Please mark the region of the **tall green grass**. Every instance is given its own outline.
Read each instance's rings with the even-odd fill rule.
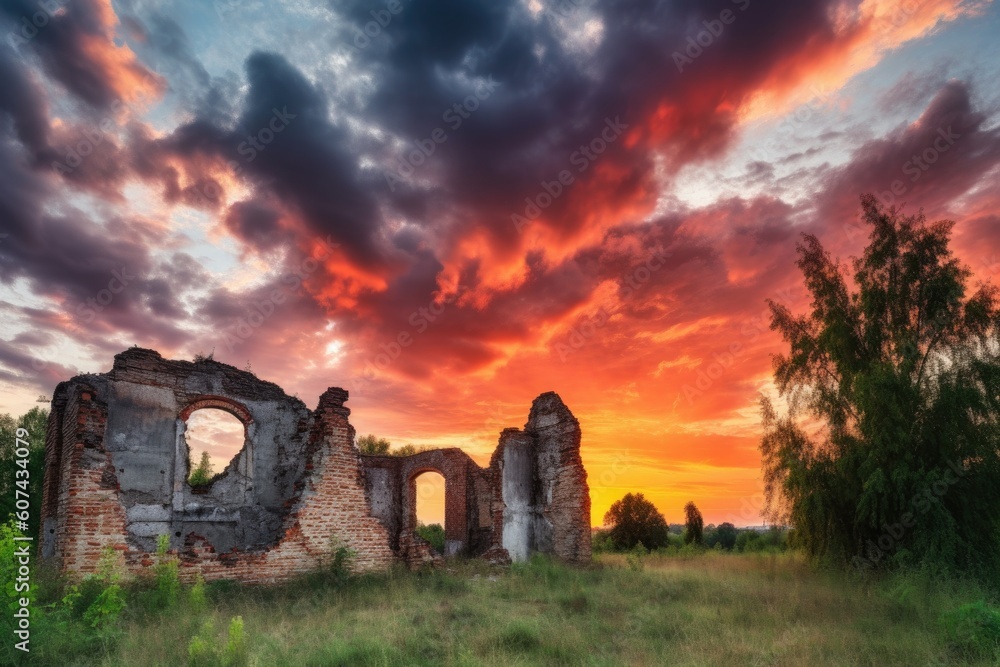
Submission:
[[[443,569],[412,572],[397,568],[382,574],[345,577],[328,570],[279,587],[250,587],[226,580],[182,588],[165,609],[163,591],[172,591],[168,573],[143,585],[125,586],[128,603],[112,633],[99,637],[77,616],[63,615],[61,629],[45,620],[33,634],[33,664],[70,665],[441,665],[993,665],[1000,657],[996,643],[1000,620],[993,599],[971,581],[939,581],[922,574],[899,574],[886,579],[863,580],[840,572],[816,570],[795,554],[724,554],[711,551],[684,555],[602,555],[589,567],[570,567],[539,557],[504,570],[478,561],[449,561]]]

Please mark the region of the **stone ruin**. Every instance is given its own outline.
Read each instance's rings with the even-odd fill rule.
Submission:
[[[339,545],[353,549],[355,571],[384,569],[397,561],[413,565],[456,555],[485,558],[493,562],[523,561],[538,551],[573,563],[591,558],[590,503],[587,476],[580,457],[581,431],[577,420],[555,392],[534,399],[525,429],[505,428],[488,467],[482,469],[458,447],[426,451],[405,457],[361,455],[356,448],[345,389],[328,388],[313,411],[276,385],[213,359],[194,362],[166,360],[156,351],[134,348],[118,354],[109,373],[80,375],[57,385],[47,427],[40,549],[43,557],[74,578],[97,570],[100,557],[109,546],[119,552],[129,572],[136,574],[153,564],[159,535],[168,535],[170,550],[180,557],[182,577],[226,578],[251,583],[274,583],[325,565]],[[244,424],[244,446],[209,486],[191,487],[185,430],[187,417],[201,408],[220,408]],[[416,477],[431,470],[445,479],[445,554],[437,554],[416,532]]]

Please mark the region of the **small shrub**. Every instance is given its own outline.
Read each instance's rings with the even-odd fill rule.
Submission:
[[[123,592],[119,584],[115,583],[108,586],[103,590],[85,612],[83,618],[92,628],[102,630],[107,628],[116,622],[126,607],[126,603]]]
[[[214,623],[210,620],[205,621],[199,633],[192,637],[188,645],[188,655],[190,667],[241,667],[247,663],[248,653],[245,643],[244,626],[242,616],[236,616],[231,619],[228,629],[228,636],[224,646],[220,645],[215,634]]]
[[[205,582],[201,575],[199,574],[195,583],[190,590],[189,595],[189,602],[190,606],[194,612],[199,613],[203,612],[207,608],[208,602]]]
[[[444,554],[446,537],[444,528],[439,524],[435,523],[430,525],[418,524],[415,530],[416,534],[428,542],[435,551]]]
[[[247,653],[244,641],[244,626],[242,616],[236,616],[231,621],[229,626],[227,642],[224,650],[223,659],[223,664],[227,667],[237,667],[246,663]]]
[[[601,529],[594,532],[592,536],[592,553],[609,553],[615,551],[615,546],[611,538],[610,531]]]
[[[985,658],[996,657],[1000,652],[1000,611],[980,600],[947,612],[941,616],[941,623],[951,648],[961,655],[968,658]]]
[[[126,606],[125,595],[119,583],[122,575],[119,565],[119,555],[112,547],[106,547],[98,564],[98,574],[85,577],[78,587],[72,587],[63,599],[67,605],[71,605],[78,616],[82,610],[82,617],[85,623],[97,630],[106,631],[119,619]]]
[[[356,558],[356,552],[345,544],[340,538],[333,536],[330,540],[330,550],[319,569],[310,573],[304,578],[308,586],[323,588],[331,585],[339,587],[345,584],[350,577],[353,569],[353,564]]]
[[[214,667],[217,663],[217,654],[214,644],[214,629],[212,621],[208,620],[203,625],[199,634],[196,634],[190,641],[188,645],[188,650],[189,664],[193,667]]]
[[[642,542],[638,542],[635,546],[626,556],[626,562],[630,570],[638,572],[643,570],[643,560],[648,553]]]
[[[168,555],[169,539],[167,535],[159,535],[154,570],[156,586],[156,595],[157,601],[162,608],[169,608],[176,605],[180,593],[179,568],[179,563],[177,559]]]

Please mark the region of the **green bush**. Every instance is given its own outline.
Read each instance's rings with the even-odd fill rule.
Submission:
[[[189,604],[192,610],[197,613],[201,613],[207,608],[208,602],[205,580],[199,574],[195,583],[192,587],[189,593]]]
[[[176,558],[168,555],[169,539],[167,535],[159,535],[154,570],[156,598],[158,605],[162,608],[169,608],[176,605],[181,587],[179,579],[179,563]]]
[[[439,553],[443,554],[445,551],[445,529],[439,524],[435,523],[430,525],[418,524],[415,531],[417,535],[425,540]]]
[[[240,667],[247,663],[248,653],[245,643],[244,624],[241,616],[236,616],[229,621],[228,636],[225,645],[220,645],[215,633],[214,623],[210,620],[205,621],[199,633],[192,637],[188,645],[188,658],[190,667]]]
[[[85,622],[95,629],[105,629],[114,624],[120,617],[126,606],[125,596],[119,584],[115,583],[107,586],[87,609],[83,617]]]
[[[643,568],[643,558],[648,555],[648,551],[640,541],[626,556],[626,560],[629,568],[633,571],[641,571]]]
[[[971,658],[1000,658],[1000,611],[982,601],[976,601],[944,613],[941,618],[941,623],[951,648],[964,657]]]

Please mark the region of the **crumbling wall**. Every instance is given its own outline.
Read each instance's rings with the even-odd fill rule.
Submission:
[[[533,402],[528,421],[523,430],[508,428],[502,432],[499,446],[491,462],[491,468],[500,471],[502,501],[501,544],[513,561],[525,560],[533,552],[549,553],[569,562],[583,562],[591,559],[590,501],[587,477],[580,455],[581,433],[579,423],[556,393],[550,392],[541,395]]]
[[[171,550],[180,555],[184,577],[232,578],[250,582],[276,582],[320,566],[342,545],[353,549],[358,570],[385,568],[396,559],[414,563],[440,559],[413,531],[415,524],[415,478],[426,470],[440,473],[446,481],[446,555],[482,556],[497,562],[525,559],[532,551],[548,552],[574,562],[590,557],[589,498],[580,453],[580,426],[555,394],[543,394],[534,402],[525,430],[507,429],[488,468],[481,468],[459,448],[434,450],[407,457],[362,456],[357,452],[344,389],[327,389],[314,412],[272,383],[211,359],[194,362],[165,360],[155,351],[134,348],[117,355],[110,373],[78,376],[56,387],[46,440],[46,470],[43,489],[42,555],[75,575],[95,571],[102,551],[111,545],[135,573],[150,565],[158,536],[168,535]],[[223,409],[244,424],[244,447],[210,486],[193,488],[187,482],[190,466],[185,437],[186,421],[194,411],[205,408]]]
[[[426,561],[425,550],[420,539],[413,534],[416,523],[416,478],[426,472],[436,472],[445,479],[445,556],[461,555],[478,556],[491,546],[492,519],[490,514],[493,480],[490,471],[482,469],[461,449],[447,448],[416,453],[407,457],[385,456],[362,456],[366,488],[373,515],[379,518],[389,532],[392,546],[407,561]]]

